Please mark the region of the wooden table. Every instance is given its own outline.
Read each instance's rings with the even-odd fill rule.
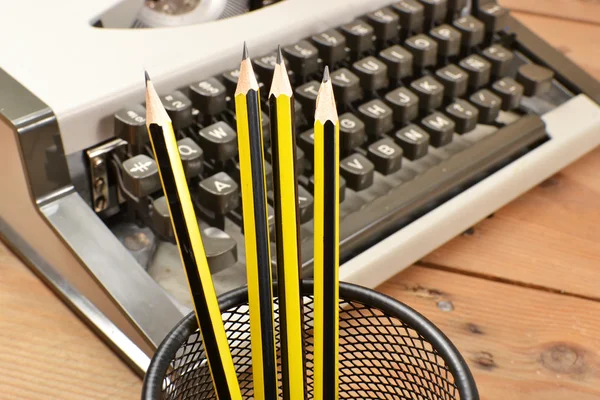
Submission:
[[[382,285],[379,289],[414,307],[440,327],[460,349],[473,372],[483,399],[579,399],[596,399],[600,397],[600,293],[600,148],[591,153],[496,213],[494,217],[484,221]],[[0,397],[8,399],[139,399],[141,380],[133,373],[12,254],[0,242]],[[519,19],[599,79],[600,2],[596,0],[503,0],[503,4],[512,8]]]

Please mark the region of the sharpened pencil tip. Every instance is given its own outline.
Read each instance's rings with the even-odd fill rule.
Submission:
[[[277,52],[277,56],[276,63],[278,64],[282,64],[283,60],[283,58],[281,50],[281,46],[279,44],[278,47]]]
[[[150,78],[147,71],[144,71],[145,75],[145,82],[147,88],[148,83],[150,80]]]
[[[330,77],[329,73],[329,69],[328,66],[325,66],[322,83],[325,83],[329,81]]]
[[[246,60],[248,57],[248,50],[246,41],[244,41],[243,48],[243,55],[242,60]]]

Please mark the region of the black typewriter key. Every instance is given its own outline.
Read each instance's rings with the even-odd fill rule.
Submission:
[[[507,20],[508,12],[506,8],[502,7],[494,2],[490,2],[485,4],[480,4],[477,17],[485,24],[486,30],[487,32],[491,33],[499,31],[503,29]]]
[[[270,242],[275,242],[275,211],[273,207],[269,204],[267,204],[267,215],[268,219],[267,220],[269,228],[270,238]]]
[[[342,155],[347,155],[354,149],[366,142],[367,136],[366,138],[365,124],[352,113],[344,113],[339,118],[340,151]]]
[[[365,124],[366,132],[369,137],[375,137],[380,136],[392,130],[393,128],[393,112],[390,107],[380,100],[376,99],[358,106],[358,111],[362,120]]]
[[[304,112],[304,108],[301,102],[296,99],[294,99],[295,127],[297,129],[302,129],[307,123],[307,118],[310,120],[314,119],[314,114],[312,115],[308,115],[310,114]]]
[[[359,77],[361,86],[367,92],[373,92],[388,86],[387,66],[383,62],[372,56],[370,56],[353,63],[353,72]]]
[[[228,268],[234,265],[237,261],[237,242],[228,234],[222,230],[214,227],[209,227],[202,230],[202,238],[207,261],[211,272],[214,273]]]
[[[438,43],[438,55],[441,57],[452,57],[458,55],[461,47],[461,36],[460,32],[451,26],[446,24],[444,24],[430,30],[430,36]]]
[[[460,12],[467,4],[467,0],[448,0],[448,8],[447,21],[451,21],[454,20],[455,16],[460,13]]]
[[[204,157],[202,149],[190,138],[183,138],[177,142],[181,160],[187,178],[191,178],[197,176],[202,172],[203,168]]]
[[[554,73],[550,69],[534,64],[524,64],[519,67],[516,80],[524,86],[524,96],[537,96],[545,93],[551,89]]]
[[[315,107],[319,89],[320,87],[320,82],[314,81],[314,80],[307,83],[296,88],[295,93],[295,100],[302,104],[302,110],[306,118],[310,120],[314,119]]]
[[[197,199],[200,204],[204,207],[217,215],[222,216],[237,208],[239,204],[239,186],[231,177],[224,172],[220,172],[208,178],[203,180],[199,183]]]
[[[460,61],[459,66],[469,74],[469,81],[468,85],[471,90],[476,90],[488,84],[490,80],[491,72],[491,63],[478,55],[471,55]]]
[[[424,7],[424,15],[426,24],[430,25],[433,23],[440,23],[444,21],[447,13],[447,0],[420,0]]]
[[[165,238],[174,238],[173,232],[169,209],[165,197],[161,196],[152,202],[152,211],[151,218],[154,229],[160,235]]]
[[[391,138],[384,138],[372,144],[368,148],[367,158],[373,163],[375,170],[382,174],[387,175],[397,171],[401,168],[402,164],[403,151],[402,148],[395,144]]]
[[[347,187],[353,190],[358,191],[363,190],[369,187],[373,184],[374,176],[374,164],[361,154],[355,153],[341,160],[340,165],[340,173],[346,180]]]
[[[133,155],[143,152],[145,144],[148,143],[148,134],[145,117],[146,111],[142,105],[133,105],[133,106],[119,110],[114,116],[114,132],[116,136],[124,140],[128,143],[128,153]]]
[[[446,114],[455,122],[455,132],[460,133],[466,133],[472,131],[476,127],[479,113],[477,109],[467,101],[459,99],[446,107]]]
[[[401,30],[404,32],[420,33],[423,31],[424,15],[424,6],[416,0],[400,0],[392,5],[392,10],[399,15]]]
[[[450,64],[437,70],[435,74],[437,80],[443,84],[444,88],[444,95],[446,99],[452,100],[457,97],[461,97],[467,92],[468,75],[465,71],[453,64]]]
[[[275,67],[277,59],[277,53],[278,52],[274,51],[270,53],[253,59],[253,65],[255,72],[258,76],[260,81],[264,84],[265,89],[264,91],[268,94],[273,77],[273,74]],[[289,62],[284,55],[283,60],[285,64],[286,68],[289,68]]]
[[[394,138],[396,142],[402,149],[405,157],[410,160],[415,160],[421,158],[427,154],[429,143],[429,136],[425,131],[416,125],[411,124],[395,133]]]
[[[124,161],[122,165],[123,169],[123,182],[125,189],[131,193],[136,197],[141,198],[160,190],[161,184],[157,166],[155,161],[147,155],[140,154]]]
[[[435,147],[441,147],[451,142],[452,140],[455,128],[455,122],[441,112],[435,112],[422,119],[421,124],[423,128],[429,135],[429,143]]]
[[[313,197],[303,186],[299,185],[298,188],[298,209],[300,222],[303,223],[309,222],[313,217]]]
[[[431,76],[426,76],[413,82],[412,81],[411,86],[412,91],[419,97],[419,105],[421,111],[428,112],[440,106],[443,101],[444,89],[443,85]]]
[[[436,64],[438,47],[437,42],[428,36],[423,34],[419,34],[408,38],[405,42],[405,48],[413,54],[414,64],[420,68],[431,66]]]
[[[479,20],[469,15],[454,20],[453,25],[461,34],[462,42],[462,48],[469,49],[478,45],[483,42],[485,34],[485,27],[483,23]]]
[[[227,123],[220,121],[200,130],[198,134],[200,146],[204,149],[207,158],[209,158],[221,162],[234,158],[237,154],[237,146],[238,146],[236,133]]]
[[[476,92],[470,96],[470,102],[475,105],[479,112],[479,116],[478,121],[483,124],[490,124],[494,122],[498,116],[502,101],[500,98],[487,89],[483,89]]]
[[[330,75],[336,101],[341,104],[349,104],[362,98],[362,92],[359,78],[351,71],[345,68],[341,68],[332,72]]]
[[[192,104],[189,98],[180,91],[175,91],[169,94],[161,96],[160,98],[172,122],[173,128],[175,130],[183,129],[189,126],[193,123]]]
[[[226,87],[227,95],[232,98],[233,98],[237,87],[240,71],[237,67],[236,69],[229,70],[222,73],[221,77],[225,87]]]
[[[299,135],[297,142],[298,146],[302,149],[306,157],[311,164],[313,163],[314,155],[314,129],[309,129],[311,130],[306,131]]]
[[[398,14],[394,13],[390,8],[386,7],[367,14],[365,17],[367,23],[373,27],[375,35],[376,35],[378,40],[384,42],[396,40],[398,36],[400,27]]]
[[[509,71],[514,56],[512,52],[500,45],[493,45],[483,50],[482,55],[491,63],[492,69],[492,75],[496,78],[500,78],[507,75]]]
[[[340,203],[344,202],[345,196],[345,191],[347,186],[346,181],[347,180],[341,174],[339,177],[339,193]],[[311,176],[308,181],[307,185],[307,189],[308,189],[310,193],[314,193],[314,176]]]
[[[282,50],[285,57],[288,61],[291,69],[295,74],[303,80],[308,76],[318,71],[318,49],[309,42],[305,40],[302,40],[295,44],[283,47]]]
[[[510,77],[505,77],[500,80],[495,82],[492,86],[492,90],[497,96],[501,98],[502,102],[501,108],[506,111],[518,108],[523,95],[523,86]]]
[[[331,29],[313,36],[312,39],[313,44],[318,48],[320,56],[323,61],[323,63],[331,68],[336,64],[346,58],[346,54],[345,50],[346,46],[346,38],[337,30]]]
[[[413,55],[405,49],[399,45],[395,45],[383,50],[379,54],[379,58],[387,65],[388,75],[390,78],[396,81],[400,80],[413,74]]]
[[[268,114],[263,111],[261,111],[261,120],[262,130],[264,142],[264,146],[269,146],[270,142],[270,119],[268,115]]]
[[[214,116],[226,110],[227,106],[226,102],[227,92],[225,86],[220,81],[215,78],[210,78],[190,85],[189,89],[190,97],[193,107],[197,109],[202,114],[206,116]]]
[[[373,45],[373,40],[374,30],[372,26],[361,20],[355,20],[347,24],[341,26],[340,30],[346,38],[347,47],[350,48],[352,54],[356,57],[371,49]]]
[[[385,95],[385,99],[392,109],[395,122],[400,125],[404,125],[416,118],[419,112],[419,98],[411,91],[405,87],[401,87],[390,92]]]

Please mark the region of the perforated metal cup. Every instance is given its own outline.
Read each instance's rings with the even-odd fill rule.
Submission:
[[[464,359],[446,336],[428,320],[411,308],[392,298],[372,290],[346,283],[340,283],[339,351],[340,399],[392,399],[477,400],[479,396],[473,377]],[[144,380],[142,400],[169,400],[216,399],[195,314],[190,312],[170,333],[160,345],[152,360]],[[244,400],[253,398],[252,364],[248,307],[248,294],[245,287],[221,296],[220,305]],[[312,398],[313,350],[312,324],[313,320],[313,281],[304,281],[302,286],[304,301],[307,385],[308,399]],[[276,341],[279,346],[277,307],[275,311]]]

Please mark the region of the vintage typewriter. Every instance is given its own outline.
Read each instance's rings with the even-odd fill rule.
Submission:
[[[246,284],[235,121],[231,97],[235,87],[243,40],[247,42],[264,97],[268,94],[277,45],[281,44],[295,90],[297,166],[304,275],[310,277],[312,253],[312,125],[316,91],[324,65],[330,66],[341,120],[341,279],[374,287],[487,216],[600,144],[600,84],[513,18],[494,1],[438,0],[284,0],[252,10],[243,1],[229,2],[227,9],[211,9],[212,19],[182,26],[156,27],[138,21],[120,26],[117,20],[134,15],[141,2],[55,0],[31,6],[24,2],[10,2],[0,15],[0,155],[2,193],[0,208],[5,238],[36,271],[41,264],[54,268],[53,280],[44,275],[88,321],[104,321],[107,341],[128,358],[137,351],[149,356],[171,328],[190,310],[190,302],[154,160],[149,149],[144,117],[144,68],[150,73],[177,130],[180,151],[196,205],[218,293]],[[92,307],[82,307],[73,294],[78,292]],[[269,125],[267,105],[263,104],[263,126]]]

